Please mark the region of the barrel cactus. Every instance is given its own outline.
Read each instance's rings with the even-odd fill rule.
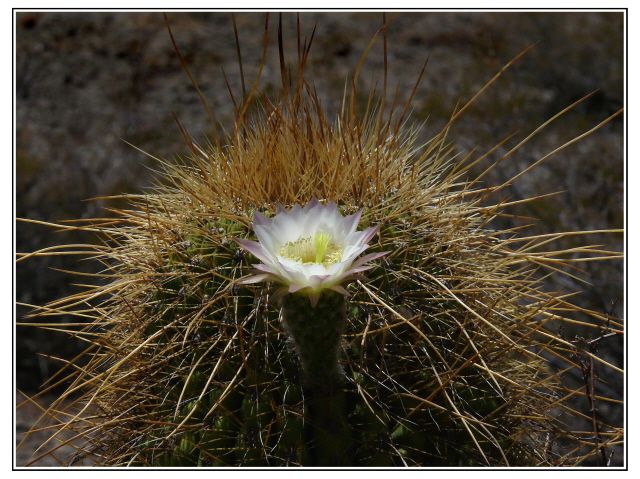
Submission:
[[[199,145],[185,133],[191,156],[185,161],[161,162],[157,188],[143,194],[124,196],[129,207],[114,209],[113,217],[71,227],[91,232],[101,239],[100,245],[87,246],[103,267],[92,289],[35,309],[32,316],[71,315],[78,321],[63,328],[90,346],[65,366],[67,389],[46,413],[57,422],[41,451],[52,451],[71,434],[78,453],[69,462],[85,457],[102,466],[541,466],[577,464],[595,450],[590,439],[565,427],[566,418],[582,414],[570,407],[570,397],[589,393],[563,383],[563,372],[590,360],[617,370],[595,354],[558,334],[558,326],[574,320],[607,334],[622,334],[621,325],[609,316],[572,305],[565,295],[546,291],[544,279],[575,260],[611,260],[619,255],[586,245],[566,250],[548,250],[548,245],[565,234],[529,236],[495,227],[493,221],[511,206],[490,198],[502,185],[488,187],[469,174],[490,153],[460,158],[446,134],[462,109],[427,143],[419,143],[420,129],[407,123],[407,106],[387,105],[372,93],[364,103],[353,81],[337,117],[330,120],[304,72],[308,49],[299,58],[297,78],[285,80],[281,94],[267,100],[251,90],[237,109],[235,125],[222,143]],[[612,444],[623,435],[620,429],[599,424]]]

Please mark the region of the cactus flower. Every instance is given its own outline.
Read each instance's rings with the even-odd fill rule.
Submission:
[[[239,245],[262,262],[254,265],[258,272],[241,280],[245,284],[263,281],[271,281],[282,284],[281,293],[300,293],[308,295],[312,305],[316,304],[323,290],[330,290],[347,295],[342,284],[356,273],[372,268],[371,262],[387,253],[382,252],[372,253],[358,258],[369,246],[369,242],[378,231],[379,227],[371,227],[361,231],[356,230],[363,210],[344,217],[333,202],[323,205],[314,199],[302,207],[296,204],[291,210],[280,209],[274,217],[269,219],[256,211],[252,227],[259,242],[242,239],[236,239]]]

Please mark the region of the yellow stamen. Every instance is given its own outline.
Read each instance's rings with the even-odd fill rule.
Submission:
[[[312,237],[302,237],[297,240],[288,242],[280,248],[280,254],[281,256],[303,263],[313,263],[327,265],[336,263],[341,260],[343,249],[338,245],[332,242],[330,235],[324,232],[319,231]]]

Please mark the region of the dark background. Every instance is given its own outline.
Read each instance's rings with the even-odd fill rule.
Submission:
[[[197,139],[213,133],[197,95],[181,68],[160,13],[20,13],[16,15],[16,94],[17,103],[16,216],[47,221],[107,215],[104,200],[84,201],[91,197],[141,191],[153,181],[152,162],[123,139],[154,155],[169,159],[187,153],[171,113],[175,113]],[[510,147],[553,114],[594,89],[594,96],[545,130],[487,178],[488,185],[504,181],[556,147],[593,126],[623,105],[623,13],[413,13],[388,14],[389,84],[397,87],[401,98],[407,98],[425,59],[429,58],[427,70],[413,101],[413,121],[428,121],[420,138],[426,139],[439,130],[458,101],[467,99],[510,59],[527,46],[538,44],[465,113],[449,136],[463,153],[476,146],[483,152],[512,132],[519,132]],[[522,177],[499,197],[514,199],[561,190],[565,192],[513,211],[538,218],[530,233],[623,227],[623,123],[619,118]],[[240,81],[230,13],[169,13],[177,43],[218,118],[228,123],[233,108],[221,73],[224,68],[236,96],[240,96]],[[383,19],[380,13],[301,13],[303,39],[318,24],[306,77],[314,80],[322,101],[333,112],[341,99],[345,79]],[[45,356],[69,357],[82,346],[63,334],[28,328],[17,329],[16,371],[18,388],[32,395],[59,365]],[[17,264],[17,300],[40,305],[78,290],[73,282],[86,282],[50,268],[93,271],[96,266],[73,257],[54,256]],[[558,291],[583,291],[575,300],[584,306],[619,316],[623,315],[622,262],[583,263],[586,285],[560,275],[547,286]],[[261,55],[264,14],[239,12],[236,17],[247,81],[252,82]],[[17,251],[24,252],[62,243],[93,241],[78,234],[55,233],[44,227],[17,223]],[[267,95],[280,89],[276,38],[277,14],[270,15],[271,46],[262,84]],[[363,91],[372,81],[382,85],[382,42],[375,43],[361,76]],[[295,14],[283,14],[286,56],[295,62]],[[600,353],[616,364],[622,365],[622,339],[603,340]],[[587,241],[621,251],[622,235],[601,235]],[[601,393],[621,396],[621,377],[604,378]],[[600,413],[615,423],[621,421],[621,410],[602,406]],[[592,334],[584,331],[565,331],[567,337]],[[18,308],[19,321],[26,309]]]

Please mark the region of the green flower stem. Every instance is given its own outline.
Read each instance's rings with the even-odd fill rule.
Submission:
[[[351,439],[351,434],[346,417],[346,402],[344,389],[344,374],[338,362],[341,336],[346,322],[346,306],[344,296],[331,292],[324,292],[316,306],[312,307],[307,296],[296,294],[287,295],[283,300],[282,310],[284,325],[293,341],[302,366],[302,373],[305,396],[305,422],[307,426],[306,435],[310,442],[309,466],[334,466],[347,465]]]

